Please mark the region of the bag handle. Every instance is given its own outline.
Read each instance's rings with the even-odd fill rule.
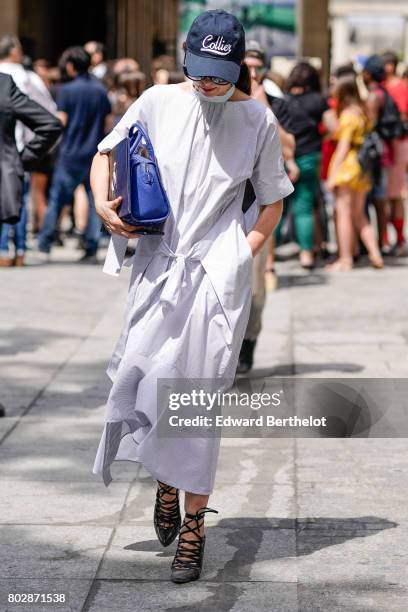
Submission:
[[[156,160],[153,147],[148,135],[143,126],[140,122],[136,122],[130,127],[129,132],[129,138],[132,139],[136,135],[135,140],[131,144],[130,148],[130,152],[132,155],[140,144],[141,140],[144,139],[146,143],[146,147],[148,151],[151,160],[156,164]]]

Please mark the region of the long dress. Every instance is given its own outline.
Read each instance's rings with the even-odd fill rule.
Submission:
[[[200,379],[225,381],[224,389],[232,385],[240,349],[249,315],[251,295],[252,253],[245,234],[242,202],[247,178],[252,180],[258,206],[273,204],[294,191],[284,169],[276,120],[272,112],[255,100],[215,103],[201,99],[194,91],[183,90],[177,85],[157,85],[147,90],[130,108],[114,129],[99,145],[99,152],[107,152],[126,136],[129,128],[136,120],[143,123],[152,142],[171,207],[171,215],[167,218],[164,237],[143,236],[139,238],[134,257],[123,328],[113,353],[107,372],[113,384],[107,401],[106,422],[95,460],[94,473],[101,474],[106,485],[111,482],[110,467],[113,461],[128,460],[140,462],[154,478],[177,488],[199,494],[210,494],[213,490],[219,447],[219,437],[159,437],[157,433],[157,383],[163,379]],[[120,273],[126,240],[115,235],[110,244],[117,257],[115,273]]]

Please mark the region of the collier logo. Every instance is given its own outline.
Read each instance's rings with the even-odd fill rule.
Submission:
[[[208,35],[203,39],[201,49],[199,50],[220,55],[225,56],[229,54],[232,48],[231,44],[227,44],[223,37],[219,36],[215,39],[215,35]]]

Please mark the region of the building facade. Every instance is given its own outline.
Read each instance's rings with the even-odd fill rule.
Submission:
[[[47,58],[54,64],[63,50],[70,45],[81,45],[90,39],[105,42],[108,58],[128,56],[136,58],[145,72],[149,74],[152,57],[165,53],[175,56],[178,30],[178,0],[70,0],[66,3],[53,0],[0,0],[0,35],[7,33],[16,34],[20,37],[28,54],[34,58]]]
[[[330,0],[329,10],[332,34],[331,57],[331,62],[334,67],[351,60],[363,62],[364,58],[374,53],[380,53],[386,50],[394,50],[403,62],[408,63],[408,0]]]

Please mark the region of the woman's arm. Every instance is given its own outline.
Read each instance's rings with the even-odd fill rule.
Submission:
[[[283,206],[282,200],[280,200],[271,205],[262,206],[258,219],[252,230],[248,233],[247,238],[254,257],[260,250],[265,242],[272,233],[278,224],[282,214]]]
[[[329,138],[333,138],[338,128],[338,118],[335,109],[330,109],[325,111],[322,117],[322,121],[325,133]]]
[[[292,182],[296,182],[299,177],[300,171],[296,163],[294,158],[296,146],[295,138],[292,133],[287,132],[279,123],[279,134],[281,142],[282,148],[282,154],[286,164],[287,172],[289,177]]]
[[[127,238],[133,238],[138,236],[134,231],[135,227],[125,223],[120,219],[116,212],[122,198],[118,196],[115,200],[109,201],[108,197],[109,191],[109,159],[107,154],[102,154],[98,152],[93,159],[90,177],[92,191],[95,203],[96,212],[100,217],[107,230],[111,233],[117,234]]]

